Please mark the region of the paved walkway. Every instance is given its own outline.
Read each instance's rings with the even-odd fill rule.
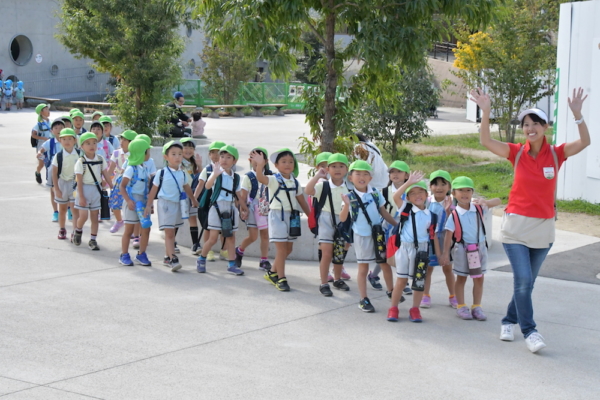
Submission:
[[[0,202],[2,209],[0,284],[0,397],[10,399],[311,399],[324,397],[354,399],[396,398],[493,399],[519,398],[538,399],[594,399],[600,389],[598,377],[600,320],[600,285],[542,277],[537,282],[534,298],[537,324],[549,347],[533,356],[519,335],[513,344],[498,340],[499,322],[511,295],[512,274],[493,270],[487,274],[483,305],[490,319],[486,322],[459,320],[445,302],[446,291],[442,273],[436,271],[432,288],[433,308],[423,311],[423,324],[409,323],[406,306],[401,307],[401,322],[389,323],[385,319],[388,302],[384,292],[369,291],[377,313],[364,315],[357,307],[358,295],[355,279],[349,282],[352,291],[325,298],[318,293],[317,267],[314,263],[289,261],[287,270],[292,292],[280,293],[264,281],[255,260],[247,259],[245,277],[226,275],[224,261],[210,263],[207,275],[194,273],[195,258],[182,248],[183,271],[173,274],[159,264],[163,249],[158,232],[153,232],[149,252],[153,268],[118,266],[120,234],[110,235],[108,223],[102,223],[99,235],[100,253],[56,239],[57,225],[50,222],[49,195],[33,180],[34,152],[29,146],[28,133],[36,118],[31,112],[0,114]],[[234,142],[243,150],[262,143],[270,150],[290,144],[302,129],[297,127],[299,116],[208,120],[207,133]],[[596,246],[597,238],[559,231],[553,253],[558,257],[566,251]],[[490,256],[490,269],[507,264],[499,243],[494,241]],[[348,271],[356,277],[356,265],[349,264]],[[569,269],[572,263],[566,258],[562,269]],[[498,222],[495,218],[493,237],[497,237]]]

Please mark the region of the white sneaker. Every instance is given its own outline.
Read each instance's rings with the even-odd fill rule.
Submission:
[[[514,325],[512,324],[503,324],[502,326],[501,324],[501,329],[500,340],[507,341],[513,341],[514,339]]]
[[[528,336],[525,340],[526,343],[528,348],[532,353],[536,353],[538,351],[546,347],[546,344],[544,343],[544,339],[541,334],[540,335],[538,332],[534,332]]]

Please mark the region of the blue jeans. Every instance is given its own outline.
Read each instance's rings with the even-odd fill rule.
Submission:
[[[502,320],[502,324],[519,324],[522,332],[526,338],[532,333],[537,331],[533,316],[532,293],[535,281],[537,277],[542,264],[552,246],[552,243],[548,248],[538,249],[528,248],[527,246],[519,244],[512,244],[502,243],[511,264],[514,277],[514,292],[510,303],[509,303],[506,316]]]

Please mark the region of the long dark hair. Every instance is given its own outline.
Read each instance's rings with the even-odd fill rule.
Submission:
[[[193,173],[196,174],[200,172],[200,170],[199,166],[196,162],[195,157],[195,155],[192,155],[188,161],[193,165]],[[183,147],[190,147],[194,149],[195,149],[195,143],[191,142],[193,141],[183,142]]]

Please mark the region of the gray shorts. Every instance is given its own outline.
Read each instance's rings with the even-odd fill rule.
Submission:
[[[83,184],[83,194],[87,204],[85,207],[81,207],[77,199],[79,193],[77,190],[75,198],[75,209],[88,210],[93,211],[101,209],[101,197],[97,187],[95,184]]]
[[[331,213],[329,212],[322,211],[319,217],[318,224],[318,243],[331,243],[332,245],[335,233],[335,230],[331,216]],[[336,222],[340,221],[339,220],[339,215],[336,215]]]
[[[270,210],[268,218],[269,242],[292,242],[296,240],[296,237],[289,237],[289,229],[290,211],[284,211],[283,222],[282,217],[281,210]]]
[[[469,276],[469,269],[468,265],[466,252],[463,245],[460,243],[456,243],[454,248],[451,253],[453,257],[453,272],[460,276]],[[485,242],[479,243],[479,250],[480,258],[481,262],[482,274],[485,274],[487,270],[487,261],[488,255],[487,248]]]
[[[196,207],[192,207],[192,203],[190,198],[188,198],[188,207],[189,217],[197,216],[198,214],[198,208]]]
[[[60,204],[66,204],[75,202],[74,189],[73,191],[74,181],[72,180],[66,181],[59,177],[58,182],[58,187],[63,195],[62,199],[55,196],[55,203]]]
[[[232,215],[233,232],[238,231],[239,216],[239,212],[232,201],[219,201],[215,204],[217,204],[221,213],[229,211]],[[221,220],[214,204],[209,210],[208,217],[208,230],[212,230],[221,231]]]
[[[356,257],[357,263],[374,263],[376,258],[375,253],[374,244],[372,236],[361,236],[354,233],[354,242],[353,246],[355,250]],[[319,226],[319,231],[321,230],[321,226]]]
[[[140,222],[139,218],[135,209],[131,210],[129,209],[126,201],[123,201],[123,205],[122,218],[125,224],[136,224]],[[144,195],[134,194],[132,199],[134,202],[141,201],[145,203]]]
[[[46,181],[45,186],[48,187],[52,188],[54,186],[53,183],[53,174],[52,174],[54,166],[52,165],[49,166],[51,167],[46,168]]]
[[[159,222],[159,230],[170,229],[178,228],[183,225],[180,206],[180,201],[175,202],[158,198],[157,210]]]
[[[395,254],[396,270],[396,274],[398,278],[411,278],[414,276],[414,272],[416,255],[417,251],[413,242],[402,242],[399,248]],[[429,242],[419,242],[419,251],[428,251]]]

